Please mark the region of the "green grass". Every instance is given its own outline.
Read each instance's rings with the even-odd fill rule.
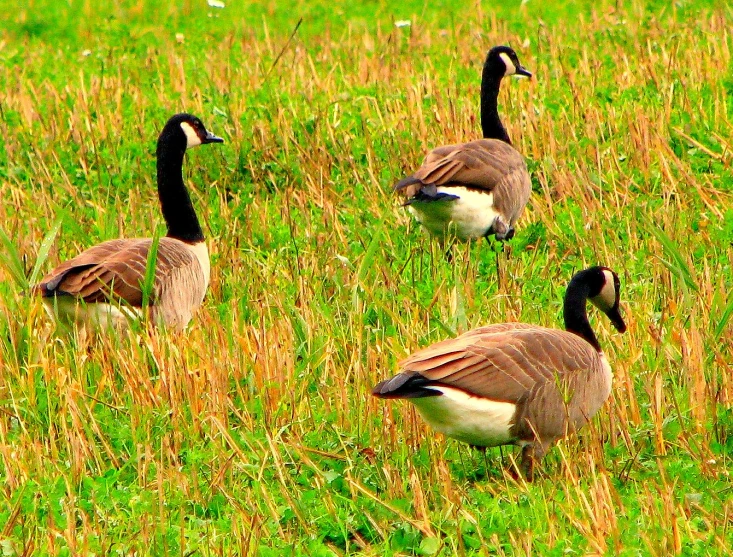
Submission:
[[[365,2],[235,3],[219,10],[191,0],[160,8],[144,0],[99,9],[94,2],[0,1],[6,20],[0,31],[0,216],[2,251],[0,270],[0,549],[4,555],[235,555],[530,555],[721,555],[733,548],[733,320],[733,66],[731,53],[733,10],[723,2],[518,2],[507,5],[461,2]],[[581,437],[565,441],[551,451],[535,484],[517,483],[507,471],[515,451],[488,450],[487,458],[429,431],[408,404],[386,403],[368,395],[374,383],[397,372],[397,361],[416,348],[482,324],[518,320],[560,327],[562,294],[573,271],[600,262],[619,272],[629,332],[619,336],[597,313],[590,317],[616,374],[612,399]],[[164,232],[155,192],[155,138],[168,116],[182,109],[194,113],[227,143],[190,152],[184,166],[212,253],[212,282],[206,301],[184,336],[146,331],[89,342],[54,333],[38,301],[23,291],[29,280],[93,243],[121,236],[152,236]],[[397,204],[390,185],[416,167],[429,147],[478,137],[478,75],[487,48],[509,42],[537,79],[505,83],[499,106],[515,146],[527,157],[535,190],[508,253],[498,256],[484,241],[460,247],[451,265]]]

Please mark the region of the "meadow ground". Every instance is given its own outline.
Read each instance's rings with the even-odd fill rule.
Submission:
[[[733,297],[733,33],[733,9],[723,1],[517,2],[399,2],[233,2],[216,9],[203,0],[164,3],[141,0],[114,3],[0,0],[0,228],[3,232],[0,272],[0,547],[3,555],[470,555],[729,555],[733,541]],[[597,312],[590,316],[616,374],[612,398],[585,433],[552,449],[535,484],[518,483],[507,470],[516,451],[493,449],[485,457],[428,430],[408,404],[376,400],[368,394],[375,383],[397,371],[397,361],[414,349],[477,325],[516,320],[560,327],[563,290],[574,271],[600,262],[618,271],[629,332],[620,336]],[[208,298],[184,336],[139,329],[132,335],[82,344],[73,337],[54,334],[37,300],[23,294],[28,283],[92,242],[164,231],[155,192],[155,137],[168,116],[182,110],[193,112],[227,143],[190,152],[184,167],[214,257]],[[497,254],[485,241],[462,246],[451,264],[399,206],[390,186],[417,166],[428,147],[478,137],[479,70],[488,47],[510,43],[536,79],[504,83],[499,108],[516,147],[528,158],[534,192],[508,252]]]

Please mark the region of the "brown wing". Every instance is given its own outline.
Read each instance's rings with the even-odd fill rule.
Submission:
[[[90,248],[72,259],[60,265],[43,278],[41,282],[34,287],[34,291],[38,292],[44,297],[68,295],[81,299],[88,303],[103,302],[113,299],[121,299],[134,307],[141,307],[143,300],[142,285],[144,281],[149,251],[152,243],[150,238],[144,239],[121,239],[108,241]],[[155,298],[165,286],[167,279],[177,270],[199,264],[194,255],[178,240],[167,238],[161,238],[158,245],[154,284],[150,304],[155,303]]]
[[[502,141],[493,139],[483,139],[465,143],[439,147],[428,153],[420,169],[412,175],[398,182],[394,189],[409,198],[415,197],[424,187],[441,186],[445,187],[458,186],[474,188],[494,193],[495,207],[514,222],[529,198],[531,191],[531,183],[524,159],[512,146]]]
[[[455,387],[473,395],[516,404],[521,403],[541,386],[577,372],[597,369],[599,357],[592,346],[578,336],[564,331],[523,324],[499,324],[480,328],[455,338],[434,344],[411,355],[400,364],[403,370],[398,376],[375,387],[374,395],[388,398],[426,396],[425,387],[437,384]]]

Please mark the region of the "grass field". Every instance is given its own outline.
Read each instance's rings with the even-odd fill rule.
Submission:
[[[0,228],[4,233],[0,271],[0,549],[3,555],[716,555],[733,554],[733,83],[733,9],[724,1],[514,2],[378,2],[227,2],[222,10],[191,0],[162,7],[150,0],[115,3],[0,0]],[[517,451],[492,449],[484,456],[430,431],[407,403],[387,403],[369,396],[373,384],[395,373],[399,359],[420,347],[481,324],[517,320],[561,328],[561,298],[573,271],[600,262],[619,272],[628,333],[619,336],[597,311],[590,318],[616,374],[612,398],[581,437],[564,441],[551,451],[535,484],[515,481],[508,469]],[[212,283],[203,306],[184,336],[146,331],[84,343],[74,337],[55,334],[38,301],[24,294],[28,283],[93,242],[165,232],[155,190],[155,138],[169,115],[184,110],[196,114],[227,143],[189,152],[184,168],[212,253]],[[390,193],[392,184],[416,168],[428,147],[479,138],[478,95],[482,57],[494,44],[511,44],[535,79],[504,81],[499,107],[514,144],[527,159],[535,190],[509,250],[498,255],[486,241],[461,246],[450,264]]]

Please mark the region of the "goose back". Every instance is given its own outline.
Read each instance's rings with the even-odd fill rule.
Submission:
[[[143,288],[148,258],[152,242],[150,238],[110,240],[97,245],[60,265],[43,278],[34,290],[42,295],[47,306],[59,306],[53,299],[57,297],[70,297],[77,301],[82,301],[89,307],[94,304],[105,304],[109,312],[120,302],[135,314],[139,314],[143,303]],[[188,324],[194,312],[202,303],[209,281],[208,253],[203,242],[194,246],[173,238],[164,237],[159,240],[153,283],[147,309],[152,319],[173,328],[183,328]],[[91,308],[90,321],[99,320],[99,308]],[[71,308],[76,316],[85,308]],[[59,316],[71,320],[75,316]],[[120,319],[118,324],[124,325],[124,320]],[[61,307],[67,307],[62,301]]]

